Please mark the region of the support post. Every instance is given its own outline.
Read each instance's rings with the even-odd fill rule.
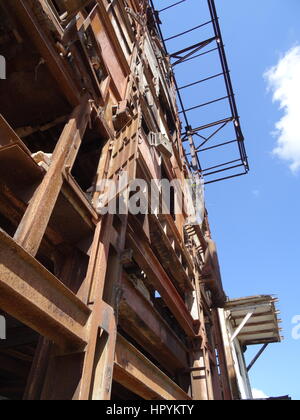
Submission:
[[[34,257],[37,253],[61,189],[63,184],[63,172],[67,167],[71,169],[75,161],[83,137],[90,118],[91,109],[91,105],[88,97],[84,97],[79,105],[73,113],[68,123],[65,127],[55,149],[50,167],[42,182],[36,191],[14,236],[15,241]]]

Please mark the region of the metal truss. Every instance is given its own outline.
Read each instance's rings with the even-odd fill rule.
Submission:
[[[241,176],[249,173],[249,165],[242,131],[227,60],[218,17],[214,0],[207,0],[211,20],[168,38],[164,38],[161,26],[160,14],[188,0],[179,1],[158,11],[154,7],[153,0],[150,0],[159,33],[167,53],[171,59],[172,66],[175,72],[177,66],[182,65],[207,54],[218,53],[222,71],[205,78],[180,86],[175,76],[175,81],[180,107],[180,115],[185,128],[182,134],[182,139],[185,144],[186,157],[192,171],[204,177],[206,184]],[[223,78],[226,90],[226,96],[222,96],[195,106],[191,106],[184,100],[182,92],[186,89],[195,87],[199,85],[218,78]],[[229,106],[229,113],[224,119],[213,121],[197,127],[192,126],[189,115],[191,111],[208,107],[219,102],[227,102]],[[178,51],[170,53],[167,46],[168,42],[207,26],[212,26],[214,36],[196,43]],[[224,152],[217,154],[216,164],[203,168],[202,164],[205,152],[218,150]],[[225,137],[224,129],[231,125],[234,129],[234,135],[232,139],[224,138],[224,141],[216,141],[216,136],[223,133]],[[220,156],[227,155],[233,153],[232,159],[222,161]],[[213,130],[209,136],[203,134],[209,129]]]

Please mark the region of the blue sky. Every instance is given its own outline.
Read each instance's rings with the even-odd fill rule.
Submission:
[[[292,318],[300,313],[300,267],[299,263],[300,213],[299,177],[300,147],[300,128],[295,117],[297,103],[298,96],[293,98],[292,91],[299,92],[300,81],[291,70],[296,60],[285,61],[286,66],[273,71],[273,86],[277,82],[277,98],[288,108],[294,114],[294,119],[288,117],[280,124],[282,145],[276,156],[272,151],[276,148],[279,134],[272,135],[278,122],[284,117],[285,109],[279,109],[280,102],[272,102],[272,91],[267,91],[267,79],[263,77],[267,70],[277,65],[290,50],[300,44],[300,0],[216,0],[226,50],[251,168],[250,174],[244,177],[207,186],[206,197],[212,231],[218,246],[224,285],[228,295],[232,298],[262,294],[278,295],[285,340],[282,344],[270,346],[252,370],[251,379],[253,387],[264,392],[268,396],[290,395],[295,399],[300,399],[299,379],[300,375],[300,364],[299,359],[300,341],[292,339]],[[164,32],[170,36],[208,20],[206,0],[188,0],[181,5],[161,14]],[[215,61],[212,57],[201,63],[195,60],[188,70],[176,70],[180,83],[192,82],[206,76],[207,69],[215,71]],[[200,86],[202,90],[185,93],[185,98],[191,106],[222,95],[222,88],[218,81],[215,85]],[[206,27],[203,32],[197,31],[180,40],[171,41],[167,46],[175,51],[197,42],[209,35]],[[196,111],[191,116],[194,123],[210,122],[222,112],[219,105],[204,112]],[[156,0],[157,9],[173,4],[176,0]],[[284,79],[289,81],[289,94],[283,93]],[[248,350],[246,356],[248,361],[255,352],[257,348]],[[290,167],[294,162],[294,172]]]

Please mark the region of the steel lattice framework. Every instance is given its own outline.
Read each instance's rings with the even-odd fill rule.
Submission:
[[[158,29],[166,51],[171,59],[174,72],[178,66],[183,66],[191,61],[217,52],[222,71],[205,78],[180,86],[177,78],[176,85],[181,118],[185,127],[182,133],[183,142],[187,144],[186,155],[191,171],[204,177],[206,184],[233,178],[247,174],[249,170],[249,164],[242,130],[227,59],[218,17],[214,0],[207,0],[210,15],[211,19],[192,28],[165,39],[161,26],[160,14],[189,0],[183,0],[175,3],[158,11],[155,8],[154,2],[151,0],[152,6]],[[191,107],[181,92],[188,88],[192,88],[207,82],[223,77],[227,95]],[[196,126],[191,124],[189,112],[202,109],[217,103],[227,101],[229,108],[229,114],[222,119],[213,121],[203,125]],[[168,42],[182,37],[197,30],[208,26],[212,27],[214,35],[207,39],[201,40],[178,51],[168,53]],[[204,152],[218,150],[222,152],[228,147],[235,146],[230,152],[235,157],[231,160],[218,161],[229,154],[224,152],[219,154],[215,165],[207,167],[202,164]],[[219,141],[212,143],[217,134],[224,132],[225,127],[232,125],[235,135],[233,139],[226,139]],[[209,129],[213,131],[208,135],[202,134]],[[239,154],[236,159],[236,150]]]

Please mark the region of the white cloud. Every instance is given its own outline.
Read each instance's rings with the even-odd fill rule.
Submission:
[[[268,84],[269,89],[273,92],[273,102],[279,102],[280,108],[284,112],[284,116],[275,125],[276,130],[274,134],[277,139],[277,144],[273,152],[277,156],[283,160],[290,163],[290,169],[295,173],[300,170],[300,46],[295,46],[286,53],[279,61],[277,65],[268,70],[264,76]]]
[[[254,388],[255,389],[252,389],[253,398],[256,399],[265,399],[269,398],[263,391],[259,390]]]

